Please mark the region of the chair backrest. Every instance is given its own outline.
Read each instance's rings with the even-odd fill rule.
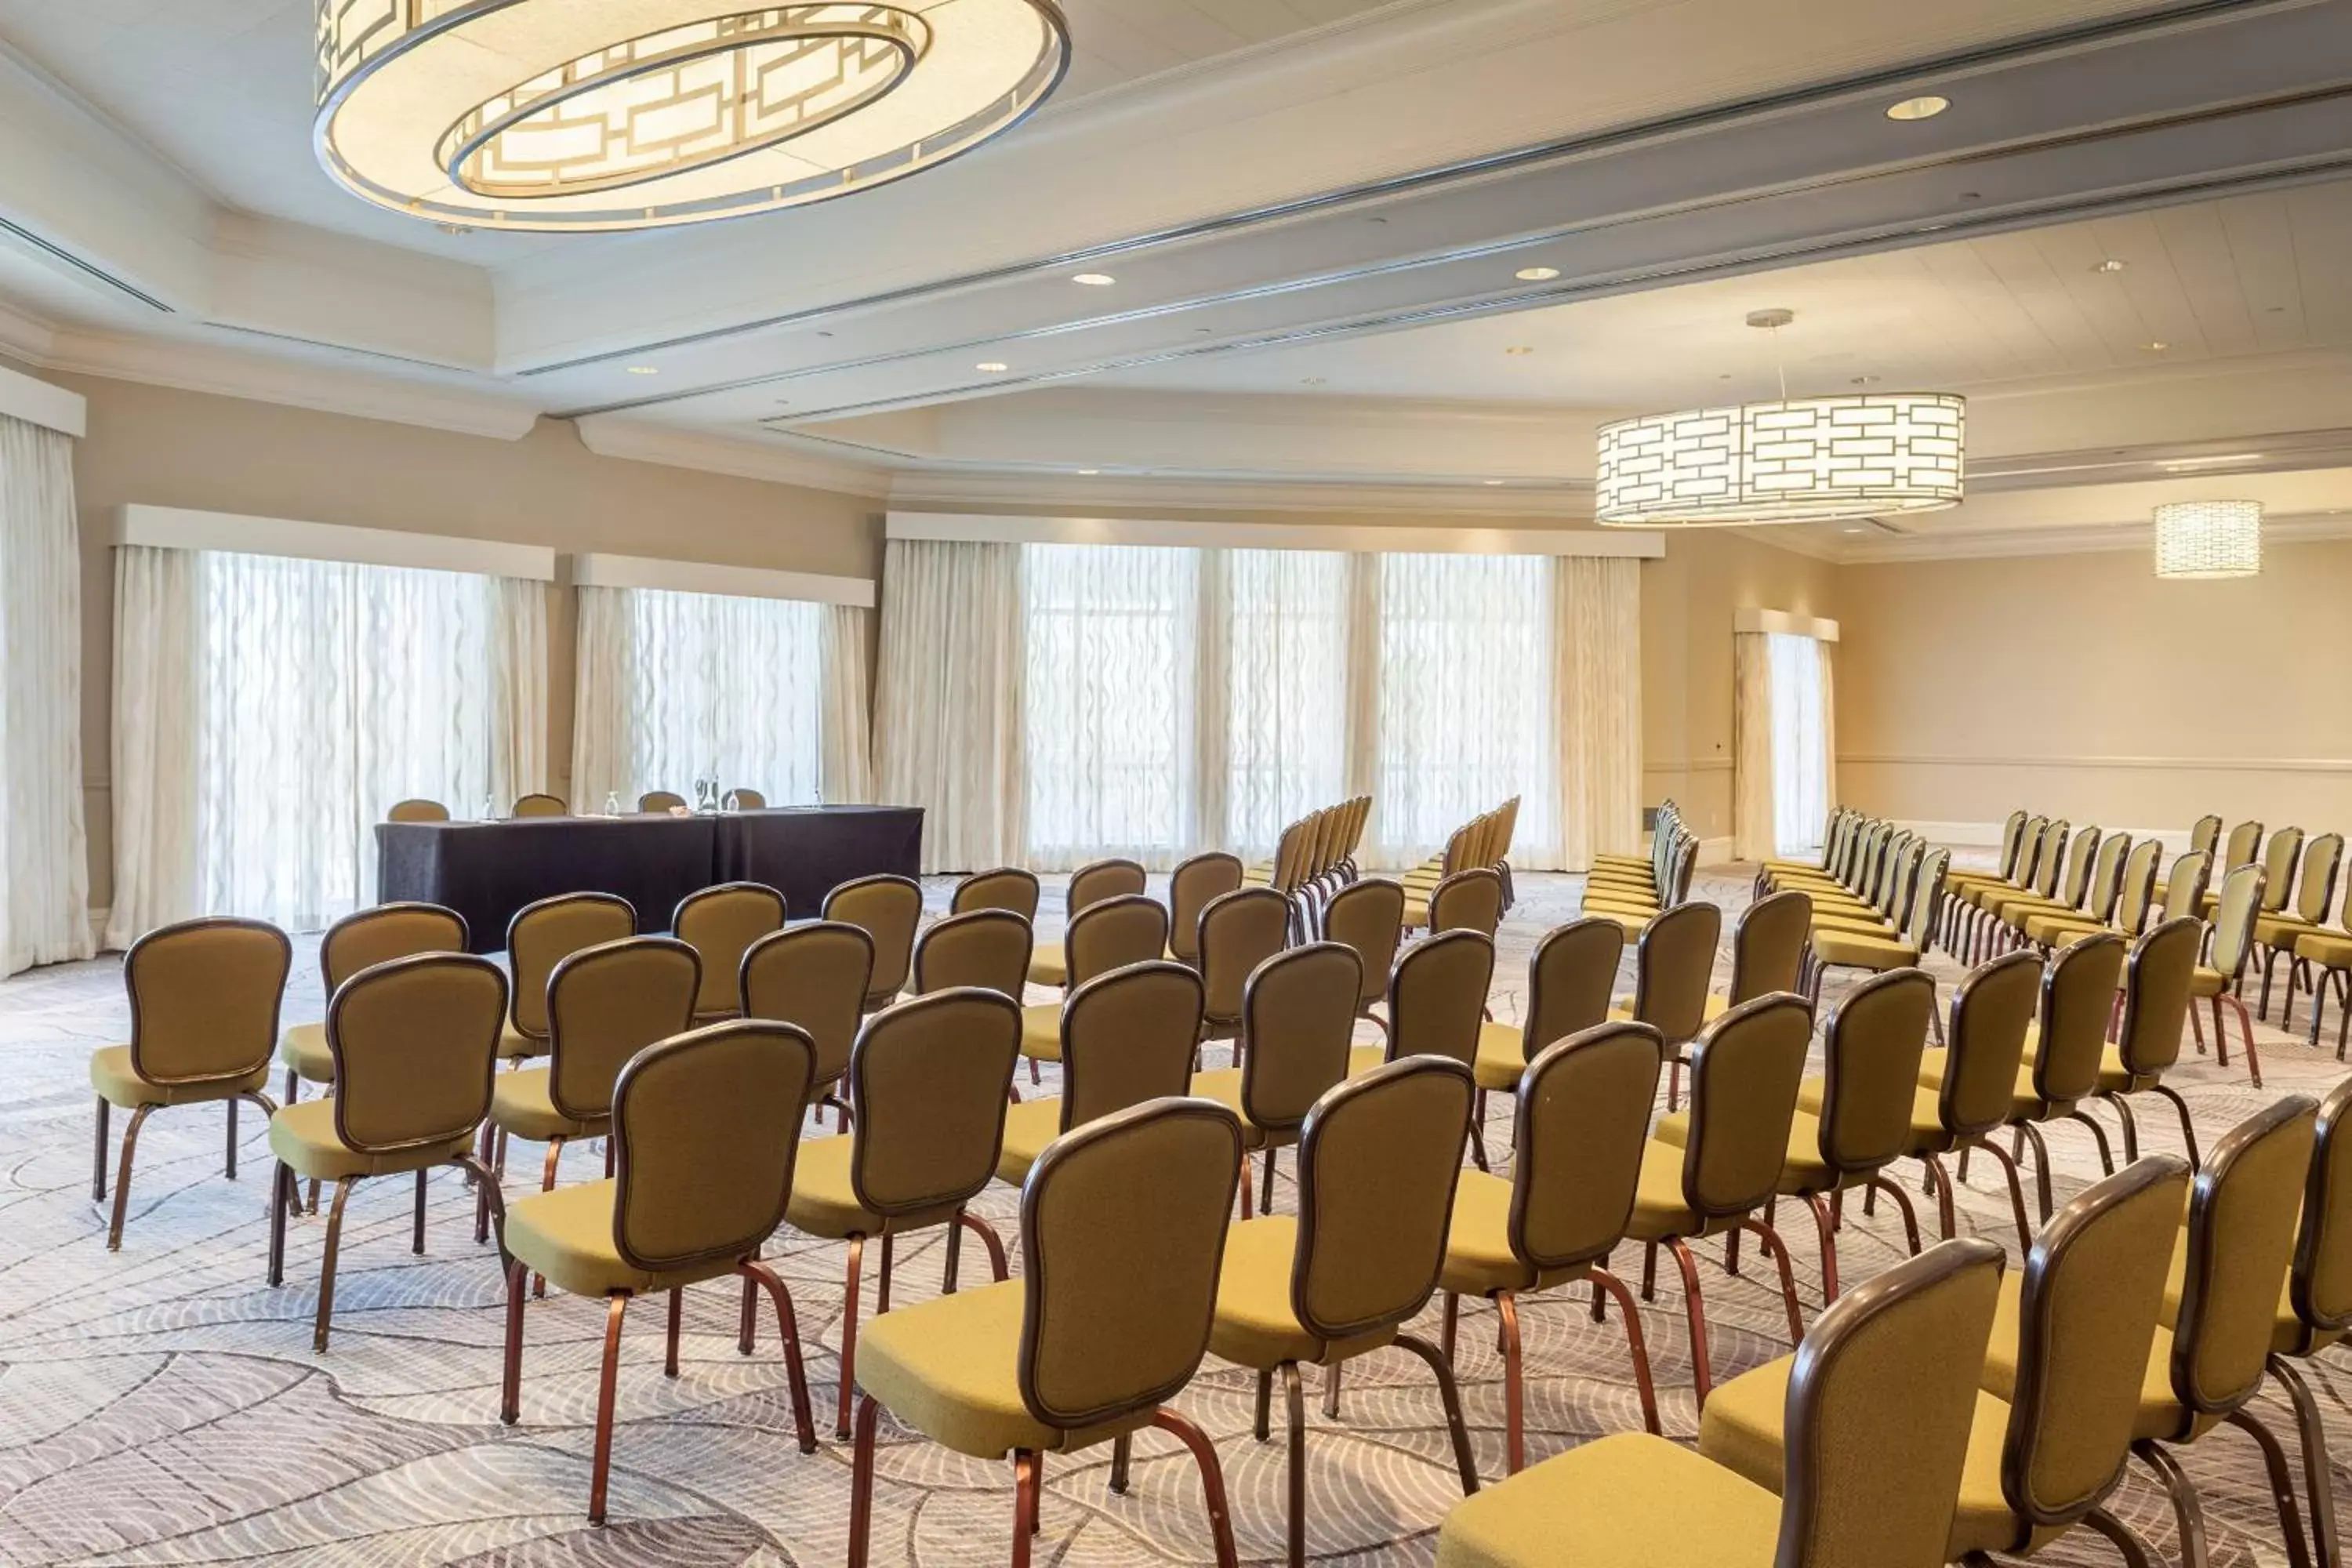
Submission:
[[[1344,1340],[1402,1323],[1422,1310],[1438,1284],[1475,1093],[1471,1069],[1451,1060],[1420,1055],[1390,1063],[1332,1089],[1317,1103],[1302,1134],[1298,1162],[1298,1219],[1290,1300],[1300,1325],[1323,1341]]]
[[[1180,963],[1157,960],[1115,971],[1078,987],[1063,1005],[1060,1022],[1064,1077],[1061,1116],[1063,1131],[1150,1100],[1188,1093],[1202,1016],[1203,989],[1198,972]]]
[[[1334,895],[1323,911],[1324,938],[1347,945],[1357,952],[1364,969],[1359,1007],[1370,1005],[1384,994],[1397,960],[1407,896],[1401,883],[1386,879],[1366,879],[1346,885]]]
[[[2166,889],[2158,918],[2164,921],[2201,915],[2201,899],[2209,885],[2213,859],[2211,851],[2191,851],[2175,862],[2166,883]]]
[[[754,811],[766,809],[768,804],[764,794],[757,789],[745,786],[737,786],[727,793],[733,796],[733,805],[729,809],[739,811]]]
[[[2098,857],[2105,842],[2103,831],[2095,826],[2088,826],[2075,834],[2069,849],[2060,888],[2053,894],[2070,908],[2082,908],[2087,897]]]
[[[1670,1047],[1677,1047],[1696,1037],[1704,1023],[1721,926],[1721,910],[1711,902],[1689,901],[1661,911],[1647,923],[1638,941],[1633,1012],[1634,1019],[1658,1028]]]
[[[1907,912],[1906,898],[1917,884],[1917,874],[1930,849],[1924,838],[1906,833],[1898,848],[1889,857],[1873,899],[1881,911],[1892,923],[1904,924]]]
[[[1283,950],[1288,932],[1291,903],[1286,895],[1267,887],[1248,887],[1217,897],[1202,910],[1199,925],[1199,964],[1205,983],[1207,1017],[1213,1025],[1227,1025],[1239,1022],[1247,981],[1261,963]]]
[[[422,952],[467,951],[469,934],[462,916],[439,905],[418,902],[396,902],[362,909],[334,923],[320,940],[320,963],[324,989],[329,995],[352,975],[375,963]]]
[[[2039,865],[2050,824],[2047,817],[2036,816],[2029,818],[2022,830],[2018,855],[2014,866],[2005,877],[2006,880],[2020,888],[2029,886]]]
[[[583,892],[553,896],[525,906],[509,920],[507,942],[511,976],[510,1017],[517,1033],[541,1041],[549,1036],[547,1004],[549,981],[555,964],[572,952],[635,935],[635,911],[626,900],[608,893]]]
[[[2218,846],[2223,823],[2222,817],[2217,814],[2202,816],[2193,825],[2189,835],[2189,848],[2191,852],[2200,851],[2210,854]]]
[[[1291,822],[1279,834],[1269,872],[1269,886],[1284,894],[1295,889],[1300,879],[1299,868],[1304,862],[1306,839],[1312,827],[1311,817]]]
[[[790,1025],[767,1020],[737,1020],[712,1026],[650,1046],[629,1060],[615,1091],[613,1131],[617,1177],[612,1234],[621,1258],[651,1273],[737,1261],[751,1257],[782,1222],[814,1074],[815,1048],[806,1033]]]
[[[1387,1060],[1419,1054],[1440,1055],[1469,1066],[1474,1065],[1496,958],[1494,942],[1475,931],[1454,931],[1426,938],[1407,950],[1389,977]]]
[[[2045,830],[2042,859],[2036,870],[2032,890],[2044,899],[2054,897],[2065,859],[2065,850],[2070,842],[2071,826],[2063,820],[2055,820]],[[2095,840],[2096,829],[2086,827],[2084,831]]]
[[[1249,976],[1243,1010],[1241,1103],[1253,1124],[1269,1131],[1290,1131],[1301,1126],[1320,1095],[1348,1077],[1350,1038],[1356,1018],[1360,964],[1353,950],[1337,942],[1318,942],[1282,952],[1265,961]]]
[[[1163,1099],[1135,1107],[1065,1134],[1045,1148],[1024,1185],[1021,1203],[1024,1310],[1016,1367],[1021,1400],[1032,1418],[1056,1430],[1097,1426],[1160,1405],[1190,1381],[1206,1352],[1243,1147],[1238,1120],[1224,1107],[1197,1099]]]
[[[1013,911],[1034,922],[1040,900],[1040,885],[1035,874],[1024,868],[1005,867],[971,874],[960,880],[951,895],[950,913],[963,914],[983,910],[1002,910]]]
[[[1946,1069],[1938,1098],[1940,1121],[1947,1131],[1957,1136],[1981,1134],[2004,1123],[2011,1108],[2027,1033],[2039,1007],[2042,965],[2037,953],[2022,951],[2007,953],[1977,967],[1962,979],[1952,1003]]]
[[[227,917],[206,917],[158,928],[135,941],[124,959],[123,974],[131,1014],[131,1059],[134,1073],[154,1084],[199,1083],[247,1078],[268,1064],[277,1045],[279,1012],[291,960],[291,943],[283,931],[265,922]]]
[[[2338,882],[2345,844],[2344,835],[2331,832],[2311,840],[2305,849],[2296,891],[2295,913],[2303,920],[2314,924],[2324,924]]]
[[[511,816],[517,818],[557,817],[568,815],[568,805],[562,797],[547,793],[531,793],[518,797],[511,809]]]
[[[866,931],[874,942],[874,963],[868,983],[867,1007],[882,1005],[898,994],[909,977],[912,948],[921,917],[922,895],[919,885],[910,879],[886,874],[853,879],[830,889],[822,907],[823,919],[856,925]]]
[[[2203,922],[2185,915],[2149,928],[2135,943],[2126,970],[2122,1015],[2115,1035],[2120,1059],[2135,1079],[2154,1078],[2176,1062],[2191,1001],[2191,987],[2203,937]]]
[[[1091,862],[1072,873],[1066,892],[1066,915],[1072,917],[1093,903],[1115,897],[1144,894],[1148,879],[1143,866],[1130,859],[1113,858]]]
[[[2080,907],[2094,919],[2107,921],[2115,914],[2122,886],[2126,858],[2134,845],[2128,833],[2116,832],[2106,834],[2101,842]]]
[[[2224,975],[2234,977],[2243,965],[2252,947],[2256,916],[2263,908],[2268,874],[2260,866],[2248,863],[2236,866],[2225,877],[2214,917],[2211,947],[2212,966]]]
[[[765,884],[745,881],[716,885],[689,894],[677,905],[672,922],[673,934],[694,949],[701,960],[701,992],[695,1001],[695,1014],[706,1017],[738,1014],[743,1006],[740,973],[743,956],[756,940],[782,929],[787,920],[784,895]]]
[[[2333,1334],[2352,1326],[2352,1135],[2346,1134],[2347,1121],[2352,1121],[2352,1078],[2338,1082],[2322,1102],[2315,1126],[2314,1155],[2305,1197],[2290,1285],[2290,1300],[2300,1321],[2311,1334]]]
[[[984,908],[947,917],[924,930],[916,944],[912,963],[912,989],[917,994],[968,986],[997,991],[1019,1002],[1024,995],[1033,948],[1030,921],[1013,910]]]
[[[684,809],[687,805],[686,800],[676,793],[665,790],[655,790],[642,793],[636,805],[639,814],[667,814]]]
[[[2294,886],[2295,871],[2303,848],[2305,835],[2301,827],[2288,826],[2277,830],[2270,836],[2262,862],[2265,874],[2265,890],[2261,907],[2263,912],[2276,912],[2283,909]]]
[[[792,926],[760,940],[746,952],[740,971],[746,1016],[793,1024],[809,1035],[816,1047],[816,1081],[820,1089],[834,1084],[846,1072],[868,989],[874,952],[874,940],[863,928],[838,921],[818,921]]]
[[[1186,858],[1176,867],[1170,879],[1170,922],[1169,951],[1182,962],[1195,963],[1199,955],[1199,923],[1202,910],[1216,898],[1242,888],[1245,870],[1240,858],[1223,851],[1210,851]]]
[[[2036,1529],[2062,1528],[2079,1521],[2114,1488],[2126,1463],[2148,1356],[2163,1305],[2166,1277],[2189,1184],[2189,1168],[2176,1157],[2145,1158],[2077,1195],[2042,1229],[2026,1258],[2021,1284],[2016,1370],[2001,1468],[2002,1489],[2012,1511]]]
[[[1430,891],[1428,912],[1431,931],[1464,929],[1477,931],[1492,939],[1497,932],[1502,914],[1503,892],[1500,876],[1490,868],[1475,867],[1450,873]]]
[[[1734,1005],[1776,991],[1796,992],[1800,962],[1810,935],[1812,904],[1802,890],[1790,889],[1773,893],[1748,904],[1734,926],[1731,983],[1727,1001]]]
[[[2028,815],[2023,809],[2011,812],[2004,825],[1997,864],[2000,877],[2008,878],[2013,875],[2023,841],[2023,835]]]
[[[1516,1152],[1507,1235],[1513,1255],[1532,1272],[1566,1268],[1601,1258],[1622,1241],[1632,1215],[1646,1144],[1647,1128],[1666,1050],[1662,1036],[1648,1025],[1612,1021],[1547,1047],[1528,1065],[1517,1091],[1513,1147]]]
[[[1156,961],[1167,952],[1168,916],[1166,909],[1156,900],[1140,894],[1118,894],[1089,904],[1069,919],[1064,947],[1068,984],[1074,986],[1129,964]]]
[[[1925,953],[1934,926],[1948,870],[1950,850],[1937,847],[1926,852],[1915,868],[1902,927],[1906,939],[1916,951]]]
[[[1819,1119],[1819,1150],[1825,1165],[1838,1177],[1875,1171],[1908,1152],[1918,1072],[1937,1001],[1936,981],[1921,969],[1904,968],[1875,973],[1854,986],[1832,1012],[1823,1034],[1824,1086]]]
[[[1529,1060],[1547,1046],[1607,1020],[1624,946],[1624,929],[1612,921],[1593,917],[1569,922],[1544,934],[1531,954],[1521,1031],[1524,1053]]]
[[[1740,1214],[1760,1205],[1773,1194],[1781,1174],[1812,1029],[1812,1009],[1802,998],[1784,994],[1767,996],[1726,1012],[1699,1037],[1691,1053],[1690,1119],[1682,1174],[1684,1203],[1695,1213],[1708,1219]]]
[[[2316,1102],[2300,1095],[2284,1097],[2242,1122],[2210,1152],[2194,1182],[2185,1243],[2185,1268],[2170,1368],[2174,1395],[2193,1413],[2225,1415],[2248,1401],[2261,1387],[2296,1242],[2296,1221],[2309,1177],[2315,1134]]]
[[[2032,1076],[2036,1092],[2046,1103],[2062,1104],[2088,1098],[2096,1087],[2109,1025],[2129,950],[2120,934],[2103,931],[2069,943],[2050,961],[2043,976],[2038,1018],[2038,1047]]]
[[[554,967],[548,984],[551,1032],[550,1099],[557,1110],[575,1121],[598,1121],[610,1113],[620,1072],[639,1049],[689,1029],[698,1005],[703,965],[694,946],[671,937],[630,937],[569,953]]]
[[[429,799],[413,798],[397,802],[387,810],[386,820],[397,823],[444,822],[450,820],[450,813],[444,804]]]
[[[1983,1362],[1973,1348],[1987,1342],[1995,1313],[2003,1257],[1995,1243],[1971,1238],[1943,1243],[1847,1292],[1822,1313],[1801,1343],[1790,1372],[1784,1422],[1786,1462],[1776,1568],[1886,1568],[1942,1563],[1956,1509]],[[1900,1455],[1900,1485],[1888,1485],[1890,1456]]]
[[[2159,839],[2147,837],[2135,844],[2118,876],[2118,895],[2112,912],[2107,918],[2127,936],[2137,936],[2146,923],[2154,901],[2154,889],[2161,860],[2162,847]]]
[[[338,1137],[353,1150],[373,1154],[443,1146],[471,1136],[488,1111],[508,984],[505,973],[487,959],[462,953],[426,953],[394,960],[362,972],[338,989],[329,1005],[325,1032],[334,1065],[333,1120]]]
[[[2263,839],[2263,826],[2260,821],[2247,820],[2237,825],[2231,831],[2218,866],[2225,873],[2240,865],[2253,862]]]
[[[942,1215],[972,1198],[992,1179],[999,1158],[1022,1026],[1020,1005],[999,992],[972,989],[935,993],[894,1005],[869,1019],[856,1039],[847,1076],[853,1119],[850,1183],[861,1206],[886,1218]]]

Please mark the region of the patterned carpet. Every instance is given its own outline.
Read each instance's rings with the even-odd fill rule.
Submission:
[[[346,1221],[331,1352],[310,1351],[322,1222],[294,1226],[284,1289],[264,1287],[266,1149],[248,1114],[241,1180],[224,1181],[218,1110],[159,1112],[142,1134],[124,1250],[105,1252],[103,1214],[89,1202],[89,1048],[121,1039],[127,1014],[115,960],[35,972],[0,985],[0,1039],[16,1088],[0,1111],[0,1565],[215,1563],[766,1565],[843,1561],[850,1481],[846,1445],[798,1453],[773,1333],[749,1361],[735,1353],[735,1294],[724,1284],[688,1292],[682,1377],[662,1377],[659,1309],[634,1312],[624,1348],[610,1529],[583,1522],[603,1304],[554,1295],[529,1309],[521,1425],[495,1420],[503,1294],[494,1253],[470,1242],[471,1205],[456,1173],[436,1178],[426,1257],[410,1254],[407,1182],[362,1184]],[[1433,1385],[1420,1362],[1391,1352],[1352,1364],[1339,1422],[1310,1405],[1308,1550],[1328,1563],[1427,1563],[1437,1522],[1458,1496]],[[1050,1462],[1038,1563],[1066,1568],[1211,1562],[1196,1472],[1170,1437],[1141,1436],[1129,1494],[1107,1490],[1108,1448]],[[936,1567],[1003,1562],[1012,1507],[1009,1467],[974,1463],[884,1427],[874,1561]],[[1525,1305],[1530,1460],[1640,1422],[1619,1325],[1591,1325],[1580,1301],[1537,1296]],[[1250,1377],[1213,1362],[1178,1403],[1218,1444],[1244,1559],[1278,1561],[1283,1532],[1284,1448],[1252,1440]],[[2253,1444],[2226,1428],[2183,1456],[2204,1496],[2220,1564],[2284,1562]],[[2179,1077],[2207,1142],[2272,1096],[2324,1089],[2338,1068],[2274,1028],[2260,1029],[2268,1089],[2195,1058]],[[1786,1351],[1784,1314],[1756,1267],[1732,1279],[1712,1246],[1702,1268],[1719,1379]],[[771,1252],[796,1298],[821,1426],[835,1377],[843,1248],[784,1236]],[[1503,1396],[1488,1310],[1465,1305],[1459,1366],[1482,1475],[1501,1474]],[[1516,1019],[1532,940],[1576,909],[1576,879],[1527,876],[1503,940],[1494,1012]],[[1686,1340],[1677,1300],[1664,1289],[1644,1316],[1669,1434],[1695,1435]],[[1851,1213],[1841,1249],[1846,1280],[1858,1282],[1899,1257],[1899,1228],[1885,1207],[1875,1221]],[[2352,1453],[2352,1364],[2336,1352],[2314,1369],[2339,1465]],[[2160,1493],[2135,1473],[2115,1505],[2169,1557],[2173,1540]],[[1963,1226],[2015,1246],[2006,1198],[1979,1162]],[[919,1300],[936,1290],[940,1255],[930,1236],[900,1252],[896,1299]],[[2097,1171],[2085,1132],[2053,1133],[2061,1201]],[[299,942],[289,1021],[321,1015],[313,940]],[[1789,1227],[1810,1318],[1820,1294],[1810,1226]],[[2090,1540],[2050,1550],[2045,1563],[2111,1564],[2113,1551]],[[1703,876],[1700,896],[1744,903],[1747,880],[1729,868]],[[1009,1236],[1017,1195],[999,1187],[980,1206]],[[2149,1148],[2175,1147],[2168,1118],[2146,1115]],[[516,1151],[510,1188],[538,1170],[537,1151]],[[1507,1147],[1507,1106],[1497,1099],[1489,1145]],[[572,1178],[598,1173],[593,1149],[565,1161]],[[2266,1397],[2263,1414],[2291,1433],[2286,1407]]]

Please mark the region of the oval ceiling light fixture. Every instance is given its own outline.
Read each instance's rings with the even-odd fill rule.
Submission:
[[[1111,275],[1101,273],[1089,272],[1075,275],[1071,280],[1076,284],[1091,287],[1108,287],[1116,284],[1116,279]]]
[[[313,150],[330,174],[364,200],[435,222],[519,231],[585,232],[664,227],[804,205],[881,184],[938,164],[1006,131],[1034,110],[1061,81],[1070,59],[1068,28],[1055,0],[906,0],[905,4],[805,4],[711,14],[707,0],[316,0],[317,103]]]
[[[1950,106],[1950,100],[1938,95],[1927,94],[1906,99],[1890,106],[1885,111],[1885,118],[1898,121],[1915,121],[1933,118],[1946,111]]]
[[[2160,578],[2177,580],[2216,580],[2258,575],[2262,568],[2263,503],[2252,500],[2219,500],[2166,503],[2154,509],[2156,575]]]
[[[1009,368],[1006,363],[994,361],[978,362],[975,367],[977,371],[989,374],[998,374],[1006,372]]]
[[[625,368],[628,374],[639,376],[654,376],[659,374],[658,367],[648,365],[631,365]]]
[[[1704,527],[1851,520],[1947,509],[1963,500],[1965,398],[1940,393],[1866,393],[1790,398],[1784,383],[1780,399],[1643,416],[1603,425],[1599,431],[1595,521],[1617,528]],[[1751,312],[1747,324],[1775,331],[1794,320],[1790,310]]]
[[[1533,266],[1517,270],[1514,275],[1518,280],[1533,282],[1552,280],[1560,276],[1559,268],[1545,266]]]

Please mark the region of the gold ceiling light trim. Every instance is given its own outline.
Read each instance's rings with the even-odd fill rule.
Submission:
[[[1013,127],[1055,90],[1069,64],[1068,29],[1055,0],[906,0],[901,4],[803,4],[711,14],[710,0],[316,0],[318,105],[313,147],[327,172],[363,199],[441,224],[555,233],[665,227],[808,204],[880,184],[941,163]]]

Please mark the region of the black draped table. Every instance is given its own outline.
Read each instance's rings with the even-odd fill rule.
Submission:
[[[446,905],[465,918],[475,952],[501,951],[514,912],[538,899],[577,891],[610,892],[627,899],[636,911],[641,932],[667,931],[676,904],[688,893],[718,883],[751,879],[780,889],[793,920],[817,916],[826,891],[845,880],[882,872],[917,876],[923,813],[920,808],[843,805],[690,816],[565,816],[489,822],[383,823],[377,826],[380,897],[385,901],[419,900]]]

